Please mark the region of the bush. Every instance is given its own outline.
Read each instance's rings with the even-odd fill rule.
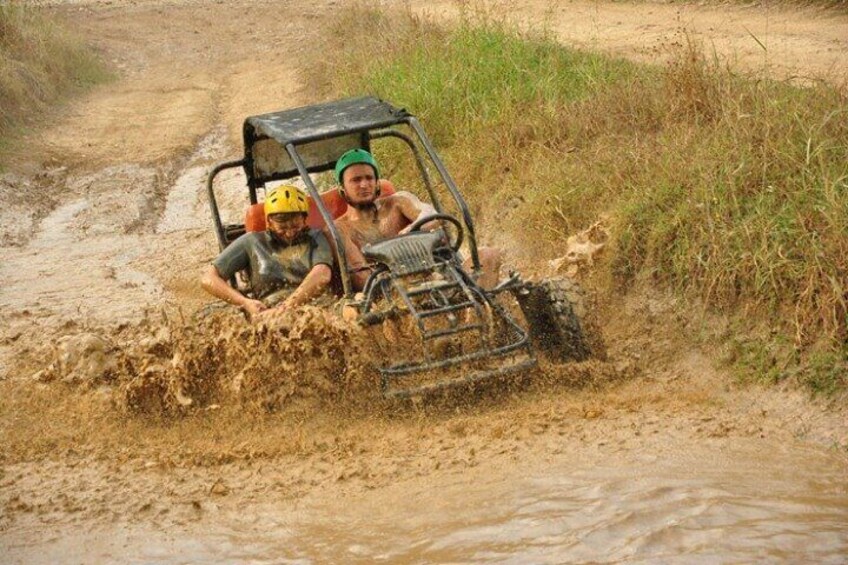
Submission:
[[[605,267],[617,289],[628,289],[638,276],[724,311],[758,313],[750,321],[778,328],[795,352],[789,356],[806,366],[803,379],[819,391],[830,389],[811,375],[823,363],[805,363],[802,353],[814,344],[830,352],[814,358],[845,357],[848,254],[848,110],[846,92],[821,83],[801,87],[762,78],[746,78],[705,57],[701,48],[685,37],[672,63],[664,67],[640,66],[607,57],[563,48],[544,34],[521,33],[495,21],[467,16],[454,29],[440,29],[409,14],[391,19],[381,11],[353,11],[335,23],[327,38],[337,56],[316,67],[316,84],[329,96],[371,93],[413,110],[434,138],[476,212],[541,258],[556,255],[566,236],[604,217],[609,218],[612,239]],[[339,31],[368,20],[374,33],[345,44]],[[777,380],[771,367],[760,367],[770,380]],[[792,369],[780,366],[784,377]]]
[[[0,3],[0,139],[7,139],[16,127],[32,119],[69,92],[90,86],[107,78],[108,73],[91,49],[85,45],[82,39],[64,28],[37,8],[19,3]]]

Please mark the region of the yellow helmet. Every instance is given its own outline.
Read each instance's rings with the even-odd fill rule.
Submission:
[[[281,213],[308,213],[309,208],[306,196],[296,187],[289,185],[281,185],[271,190],[266,196],[264,202],[264,211],[266,219],[269,215]]]

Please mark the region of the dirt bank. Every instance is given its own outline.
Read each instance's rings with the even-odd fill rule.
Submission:
[[[800,8],[789,5],[724,5],[718,7],[695,3],[609,3],[572,0],[567,2],[529,1],[518,6],[498,0],[485,0],[479,3],[495,17],[505,17],[532,29],[545,26],[564,44],[595,51],[601,51],[639,61],[655,64],[669,60],[672,47],[690,39],[702,44],[720,60],[739,70],[783,79],[804,81],[824,79],[843,85],[848,76],[848,18],[843,11],[812,7]],[[420,12],[450,19],[462,12],[457,3],[448,1],[429,2],[415,9]]]
[[[502,389],[468,404],[370,411],[305,400],[271,412],[263,404],[205,402],[176,419],[173,415],[138,416],[121,409],[126,390],[107,377],[79,383],[41,375],[69,339],[108,366],[119,348],[140,347],[153,351],[171,338],[156,335],[170,321],[186,320],[207,301],[197,286],[198,276],[217,250],[201,187],[210,164],[238,156],[241,121],[249,115],[314,101],[300,86],[298,62],[311,44],[316,24],[345,3],[162,1],[49,2],[51,9],[77,26],[120,71],[120,79],[61,110],[53,125],[27,139],[10,174],[0,180],[3,259],[0,270],[0,435],[5,438],[0,458],[0,537],[7,543],[37,543],[53,527],[86,528],[109,523],[146,523],[162,529],[215,519],[212,506],[236,512],[260,502],[290,501],[323,492],[327,498],[367,492],[414,478],[461,483],[475,466],[494,475],[519,464],[539,470],[557,457],[591,458],[636,451],[663,451],[668,444],[767,439],[778,443],[806,439],[843,451],[848,448],[846,410],[819,405],[794,391],[741,387],[715,367],[714,358],[692,346],[690,336],[706,330],[668,299],[645,291],[603,307],[609,361],[543,368],[529,386]],[[544,16],[563,40],[650,60],[686,26],[714,42],[719,53],[739,54],[738,64],[755,69],[765,57],[751,36],[770,47],[767,55],[774,72],[805,76],[848,67],[848,18],[819,12],[722,8],[570,2],[546,13],[544,3],[531,3],[521,16],[536,21]],[[224,177],[223,214],[237,219],[243,211],[243,189],[237,176]],[[530,272],[549,268],[525,263],[509,249],[510,260]],[[182,389],[163,396],[179,403],[192,392]],[[142,339],[139,323],[146,317],[153,321]],[[426,9],[443,12],[447,4],[434,2]]]

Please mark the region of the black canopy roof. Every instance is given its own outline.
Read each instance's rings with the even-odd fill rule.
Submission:
[[[411,114],[375,97],[370,96],[340,100],[246,118],[243,127],[246,163],[245,168],[252,184],[257,185],[268,181],[293,177],[299,174],[285,148],[288,143],[295,145],[309,172],[317,172],[330,169],[341,154],[352,148],[368,148],[368,131],[388,127],[402,122]]]

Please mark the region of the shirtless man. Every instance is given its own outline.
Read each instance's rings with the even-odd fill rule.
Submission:
[[[372,243],[408,232],[411,225],[419,219],[436,213],[434,207],[421,201],[413,194],[402,191],[380,199],[379,170],[377,162],[369,152],[361,149],[353,149],[342,155],[336,163],[335,174],[340,193],[348,205],[347,211],[335,221],[344,237],[347,261],[352,272],[353,285],[358,291],[362,288],[369,273],[361,248],[367,243]],[[489,248],[478,248],[483,273],[478,282],[484,288],[491,288],[497,283],[501,260],[500,251]],[[422,226],[426,230],[431,225]],[[437,227],[435,222],[431,229]]]

